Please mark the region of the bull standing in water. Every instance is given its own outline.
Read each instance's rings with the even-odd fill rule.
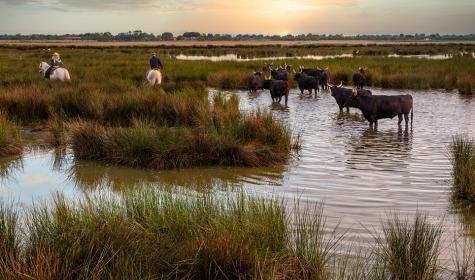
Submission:
[[[339,84],[341,85],[335,86],[336,85],[327,84],[328,88],[330,88],[331,92],[331,96],[334,97],[334,98],[338,105],[341,113],[343,112],[343,107],[344,109],[346,105],[346,111],[349,112],[349,107],[354,107],[353,104],[346,104],[348,101],[351,97],[354,91],[350,88],[344,88],[342,83]],[[372,95],[372,93],[370,90],[360,89],[358,91],[357,89],[357,94],[362,95]]]
[[[265,64],[263,68],[263,71],[269,71],[273,80],[279,80],[288,81],[288,76],[291,69],[291,66],[289,65],[285,65],[284,67],[280,67],[276,69],[272,68],[272,64]]]
[[[254,72],[254,73],[249,79],[248,86],[250,94],[251,93],[256,93],[258,89],[259,90],[263,88],[262,75],[262,73],[260,72]]]
[[[329,89],[328,84],[329,84],[331,79],[331,75],[329,70],[328,67],[324,70],[317,67],[318,68],[303,68],[303,66],[300,66],[300,71],[298,71],[307,75],[315,77],[320,85],[321,85],[322,90],[327,90]]]
[[[283,80],[279,80],[271,79],[269,76],[263,83],[263,88],[269,90],[272,98],[273,102],[278,102],[280,103],[283,96],[285,96],[285,103],[286,105],[288,101],[289,89],[288,82]]]
[[[360,67],[357,72],[355,72],[352,78],[354,86],[358,89],[363,89],[365,80],[365,72],[364,68]]]
[[[400,125],[404,117],[407,127],[408,125],[409,117],[409,113],[411,113],[411,126],[413,121],[413,99],[411,95],[394,95],[390,96],[384,95],[371,95],[367,96],[360,94],[358,90],[354,87],[352,96],[348,100],[345,105],[345,107],[355,107],[360,109],[365,117],[369,122],[371,128],[374,124],[376,128],[379,119],[388,118],[392,118],[398,115],[398,125]]]
[[[305,74],[302,71],[298,73],[295,73],[294,78],[294,80],[298,82],[298,85],[301,92],[301,95],[303,95],[305,90],[308,90],[310,95],[312,95],[312,92],[314,89],[315,93],[315,97],[317,97],[318,90],[319,88],[319,84],[318,79],[312,76]]]

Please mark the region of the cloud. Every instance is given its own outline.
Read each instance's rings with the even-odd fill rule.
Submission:
[[[176,0],[172,1],[168,0],[137,0],[133,1],[127,0],[111,0],[107,1],[95,0],[0,0],[0,3],[4,3],[9,5],[24,6],[33,6],[66,11],[89,10],[98,10],[102,11],[107,10],[111,11],[124,10],[132,10],[145,9],[158,10],[166,12],[175,11],[182,11],[195,8],[198,0]]]

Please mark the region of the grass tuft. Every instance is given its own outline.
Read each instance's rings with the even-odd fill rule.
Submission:
[[[474,203],[475,201],[475,142],[474,140],[462,135],[458,135],[453,138],[449,148],[450,158],[452,165],[453,186],[452,190],[455,197]]]
[[[22,151],[20,140],[20,127],[15,123],[11,121],[6,117],[4,113],[0,111],[0,157],[20,154]]]
[[[401,218],[398,214],[393,214],[387,221],[383,223],[383,235],[376,238],[378,246],[377,251],[377,255],[382,266],[381,270],[383,274],[391,275],[390,279],[400,279],[427,280],[438,279],[439,267],[440,241],[442,233],[442,224],[434,225],[430,224],[425,214],[418,212],[412,222],[409,222],[408,218]]]

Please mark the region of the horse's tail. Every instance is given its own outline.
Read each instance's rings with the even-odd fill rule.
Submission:
[[[69,71],[65,69],[64,73],[65,72],[64,76],[65,74],[65,81],[70,81],[71,80],[70,76]]]

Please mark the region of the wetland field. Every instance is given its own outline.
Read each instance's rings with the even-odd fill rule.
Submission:
[[[474,279],[475,275],[475,66],[475,45],[471,43],[439,44],[354,44],[347,45],[324,44],[191,46],[187,45],[142,46],[0,45],[0,279]],[[256,71],[261,71],[265,63],[284,65],[329,68],[332,83],[351,87],[352,74],[360,67],[366,68],[366,86],[375,95],[411,94],[414,101],[412,126],[398,126],[396,119],[382,119],[377,128],[370,127],[358,108],[341,113],[330,91],[321,90],[317,96],[301,95],[291,74],[289,103],[273,103],[268,90],[248,93],[247,80]],[[37,69],[40,61],[48,61],[53,51],[61,53],[64,66],[71,74],[71,81],[64,83],[43,80]],[[156,89],[145,85],[149,54],[156,50],[164,66],[162,87]]]

